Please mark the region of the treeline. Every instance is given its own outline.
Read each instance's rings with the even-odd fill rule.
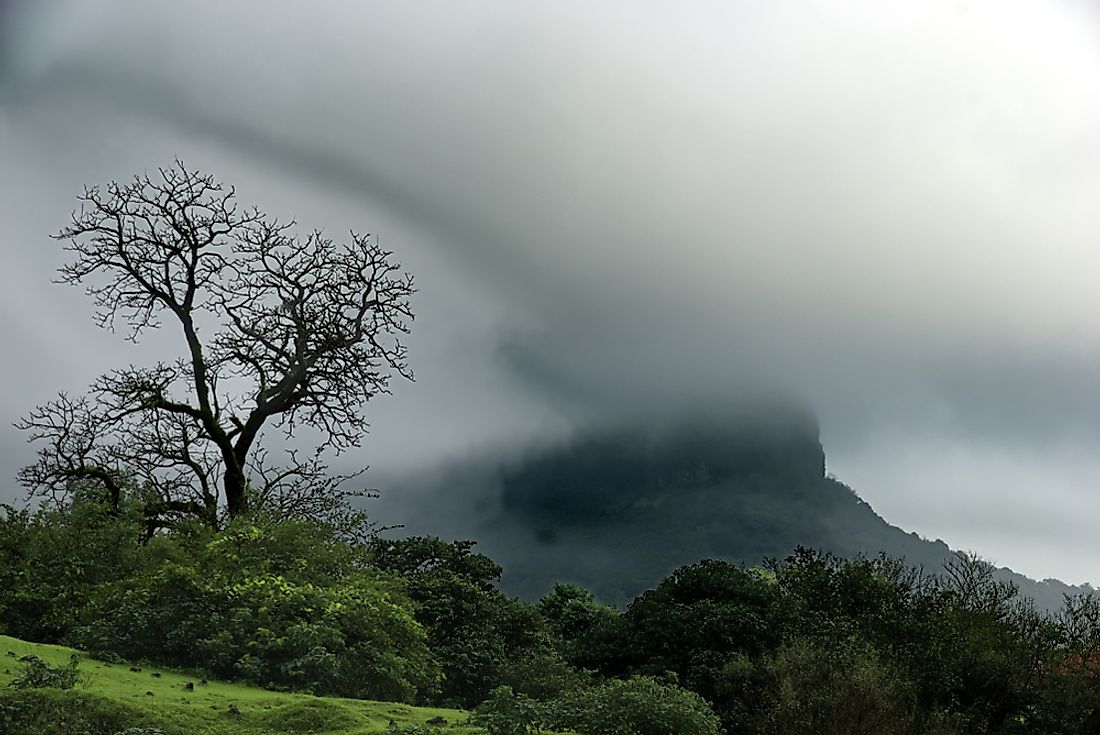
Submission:
[[[66,506],[32,512],[6,507],[0,513],[0,631],[20,638],[73,645],[107,660],[135,660],[195,669],[216,677],[321,694],[476,708],[491,733],[521,733],[541,727],[581,732],[650,735],[709,735],[720,732],[776,735],[1100,733],[1100,605],[1091,597],[1071,598],[1057,616],[1038,612],[978,559],[960,558],[940,575],[924,575],[888,558],[844,560],[799,548],[787,559],[753,570],[712,559],[681,568],[621,611],[598,603],[586,589],[562,583],[536,603],[524,603],[498,591],[501,568],[467,542],[349,536],[318,523],[238,519],[220,531],[185,524],[145,540],[139,511],[117,513],[78,498]]]

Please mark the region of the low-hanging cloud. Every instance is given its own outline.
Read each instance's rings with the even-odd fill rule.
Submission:
[[[327,3],[263,8],[202,2],[181,6],[100,0],[93,2],[7,4],[0,72],[0,145],[7,151],[29,139],[45,153],[50,129],[86,148],[115,121],[147,149],[215,159],[219,150],[249,182],[249,200],[300,201],[294,216],[369,209],[383,214],[390,243],[406,239],[423,286],[420,384],[379,409],[381,453],[415,466],[468,447],[467,435],[496,438],[541,431],[714,399],[787,391],[817,407],[832,467],[894,521],[967,547],[966,526],[911,511],[921,487],[939,508],[993,459],[1009,493],[1035,493],[1034,477],[1050,477],[1051,504],[1100,510],[1087,487],[1095,477],[1085,459],[1100,436],[1098,240],[1100,180],[1100,24],[1087,3],[962,2],[904,3],[580,3]],[[1012,558],[1012,534],[982,533],[990,553],[1039,576],[1100,577],[1063,551]],[[68,196],[110,167],[85,160],[50,166],[73,174],[58,186]],[[1033,545],[1055,544],[1058,534],[1043,529]],[[975,496],[991,503],[987,484],[973,482]],[[940,470],[946,447],[966,448]]]

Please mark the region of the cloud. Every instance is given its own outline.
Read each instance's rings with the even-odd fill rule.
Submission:
[[[327,3],[254,9],[207,2],[176,6],[105,0],[93,3],[7,4],[0,84],[0,147],[49,153],[52,135],[81,155],[49,164],[55,176],[32,193],[71,196],[78,185],[141,153],[195,155],[248,183],[256,201],[294,205],[291,215],[344,223],[367,211],[400,240],[422,282],[419,382],[377,410],[375,447],[382,464],[422,463],[511,437],[565,431],[572,425],[694,402],[786,391],[817,407],[832,467],[862,479],[857,488],[876,505],[917,492],[890,470],[890,457],[919,446],[927,462],[905,467],[932,483],[945,446],[963,447],[971,473],[950,472],[951,491],[993,500],[972,477],[1003,451],[1063,487],[1079,487],[1083,474],[1062,469],[1084,460],[1100,435],[1097,365],[1100,257],[1095,202],[1100,194],[1100,53],[1095,10],[1073,2],[806,3],[795,8],[755,3],[463,3]],[[112,157],[87,152],[119,135],[124,130],[135,150]]]

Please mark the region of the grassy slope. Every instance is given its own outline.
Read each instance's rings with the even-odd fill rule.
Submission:
[[[95,729],[80,720],[80,714],[102,709],[105,720],[121,716],[124,726],[153,726],[184,735],[281,735],[285,733],[323,733],[327,735],[365,735],[383,732],[391,719],[399,723],[424,723],[429,719],[440,715],[451,723],[444,731],[458,735],[483,731],[463,726],[467,713],[455,710],[413,707],[401,704],[340,699],[271,692],[253,687],[211,681],[207,686],[200,685],[200,676],[144,665],[141,672],[132,672],[128,664],[109,664],[91,659],[78,652],[64,647],[29,643],[0,635],[0,685],[5,686],[23,669],[17,658],[33,654],[53,665],[63,665],[74,653],[80,657],[79,669],[87,683],[67,692],[43,690],[21,692],[0,688],[0,707],[21,697],[30,698],[29,708],[52,720],[37,722],[29,732],[80,733]],[[188,681],[196,684],[193,692],[183,688]],[[231,704],[239,710],[240,715],[231,713]]]

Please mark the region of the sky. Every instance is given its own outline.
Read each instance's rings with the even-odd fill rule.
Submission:
[[[686,405],[783,393],[814,408],[831,471],[896,524],[1036,577],[1100,584],[1100,288],[1100,9],[1085,0],[742,2],[461,2],[172,3],[131,0],[2,0],[0,6],[0,269],[1,343],[0,462],[12,474],[32,453],[9,423],[60,389],[78,392],[102,371],[176,350],[175,334],[153,334],[137,347],[92,325],[89,303],[78,291],[49,283],[64,254],[49,236],[63,225],[82,186],[131,176],[180,159],[236,186],[241,200],[334,235],[353,229],[375,233],[417,279],[416,324],[408,346],[416,379],[368,407],[373,428],[361,451],[339,461],[370,465],[383,475],[423,470],[476,452],[564,435],[594,422],[671,414]]]

